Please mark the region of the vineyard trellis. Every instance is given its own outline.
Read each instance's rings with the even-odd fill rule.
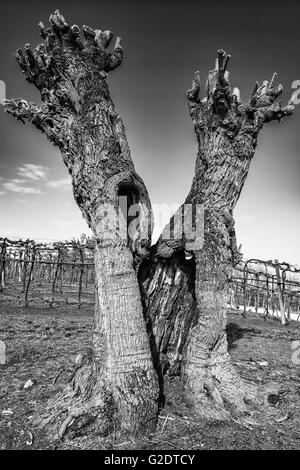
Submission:
[[[77,303],[79,309],[85,303],[92,303],[94,299],[94,285],[95,281],[93,244],[89,243],[83,244],[76,241],[66,242],[59,242],[51,244],[37,243],[33,240],[24,240],[13,241],[6,238],[0,238],[0,286],[1,292],[8,292],[10,288],[15,289],[25,306],[31,301],[41,300],[47,302],[51,307],[58,303],[64,302],[69,303]]]
[[[0,292],[4,293],[13,288],[19,295],[20,301],[26,306],[38,300],[48,303],[51,307],[62,302],[69,303],[76,303],[79,309],[83,304],[92,304],[94,300],[94,284],[95,280],[94,263],[94,250],[93,243],[89,240],[84,243],[74,240],[70,242],[42,243],[37,243],[33,240],[22,240],[14,241],[7,238],[0,238]],[[229,304],[230,308],[239,309],[244,317],[250,310],[262,314],[266,317],[273,315],[279,315],[283,324],[290,318],[300,320],[300,279],[296,277],[300,273],[299,269],[285,262],[280,263],[276,260],[250,259],[239,264],[235,269],[231,285]]]
[[[233,276],[231,302],[231,307],[242,307],[242,315],[246,316],[247,311],[253,310],[257,313],[261,313],[266,317],[273,315],[277,315],[281,317],[281,321],[284,325],[289,319],[295,319],[299,322],[300,314],[300,269],[285,262],[281,262],[274,260],[250,259],[241,263],[236,268]]]

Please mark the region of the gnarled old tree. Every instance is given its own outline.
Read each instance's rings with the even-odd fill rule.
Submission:
[[[135,434],[154,430],[161,401],[164,374],[181,374],[188,397],[199,415],[224,419],[232,413],[244,411],[256,390],[240,378],[230,361],[226,337],[226,315],[228,288],[233,267],[241,258],[236,245],[233,212],[247,176],[260,131],[265,123],[292,114],[294,109],[292,101],[284,108],[274,100],[282,93],[282,86],[274,87],[274,79],[255,85],[249,104],[241,104],[238,88],[231,91],[227,69],[229,56],[220,49],[214,70],[209,73],[204,99],[200,95],[200,78],[197,72],[187,99],[199,146],[193,182],[184,204],[172,218],[156,244],[151,246],[151,206],[145,185],[134,169],[121,118],[116,112],[108,90],[107,74],[122,63],[123,53],[119,37],[112,52],[107,51],[113,34],[83,26],[82,31],[76,26],[70,27],[57,10],[50,18],[50,27],[39,26],[44,43],[32,50],[29,44],[25,45],[25,54],[19,49],[15,55],[27,80],[39,89],[42,101],[41,107],[20,99],[6,101],[5,110],[22,122],[29,121],[42,131],[53,144],[58,146],[72,178],[74,197],[95,237],[96,295],[94,322],[93,350],[80,360],[72,379],[64,392],[53,398],[39,423],[47,427],[48,432],[58,429],[60,436],[81,434],[93,430],[102,435],[115,431]],[[120,196],[126,196],[129,205],[136,204],[138,216],[130,237],[126,237],[128,222],[123,212],[117,218]],[[191,207],[193,234],[185,230],[186,207]],[[202,208],[204,224],[197,233],[198,205]],[[203,237],[203,244],[194,243]]]

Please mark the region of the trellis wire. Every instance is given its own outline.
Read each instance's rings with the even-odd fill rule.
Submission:
[[[79,309],[84,303],[93,303],[95,278],[94,265],[94,248],[92,243],[84,244],[77,242],[58,242],[51,244],[37,243],[33,240],[23,240],[13,241],[6,238],[0,238],[0,289],[3,293],[9,287],[19,290],[25,306],[33,302],[39,295],[51,305],[59,301],[76,303]],[[300,281],[293,279],[288,279],[288,272],[292,277],[300,273],[299,269],[287,263],[269,260],[251,259],[239,264],[234,271],[231,284],[231,293],[230,304],[234,303],[236,308],[242,307],[241,315],[245,316],[248,309],[254,308],[256,312],[263,308],[266,317],[272,313],[280,312],[290,318],[292,314],[297,314],[297,319],[300,319]],[[263,266],[266,271],[261,271]]]

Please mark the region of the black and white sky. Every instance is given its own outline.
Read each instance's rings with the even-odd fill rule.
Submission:
[[[278,81],[284,85],[283,102],[287,101],[293,92],[292,83],[300,78],[300,4],[296,1],[272,2],[255,0],[250,2],[229,1],[157,0],[87,0],[25,1],[10,0],[1,3],[0,54],[0,79],[6,83],[7,97],[22,97],[39,103],[37,92],[26,82],[12,54],[18,48],[28,42],[35,46],[39,41],[37,24],[41,20],[47,22],[51,12],[58,8],[70,24],[84,24],[101,29],[109,29],[123,38],[125,57],[124,64],[109,76],[111,93],[117,109],[125,123],[128,138],[136,168],[145,181],[154,204],[179,204],[184,200],[192,181],[196,152],[196,141],[191,121],[188,115],[185,93],[190,86],[194,71],[199,70],[204,82],[208,71],[212,68],[217,49],[222,48],[232,55],[230,67],[231,85],[240,87],[242,100],[248,99],[256,80],[270,79],[275,70],[278,74]],[[18,123],[0,111],[0,236],[21,237],[40,239],[66,239],[89,231],[73,199],[69,178],[58,151],[35,129]],[[246,184],[235,212],[238,240],[246,257],[273,258],[300,264],[299,178],[300,174],[300,106],[293,116],[280,125],[272,123],[264,127]]]

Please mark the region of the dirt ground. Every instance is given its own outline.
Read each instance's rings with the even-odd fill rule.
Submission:
[[[263,414],[252,413],[242,422],[237,419],[226,422],[212,422],[200,421],[187,404],[178,378],[169,379],[165,385],[166,404],[159,417],[159,425],[155,434],[137,441],[133,440],[102,439],[98,437],[78,438],[61,442],[56,439],[50,442],[31,425],[34,416],[49,397],[61,390],[73,371],[76,356],[90,346],[92,322],[92,306],[87,306],[78,311],[77,306],[69,305],[53,308],[22,307],[11,301],[0,301],[0,339],[7,343],[7,364],[0,367],[0,449],[137,449],[160,450],[229,449],[298,449],[300,444],[300,366],[292,362],[292,341],[300,340],[300,325],[293,322],[284,327],[275,319],[265,319],[250,313],[246,319],[236,312],[230,312],[228,320],[228,337],[231,357],[243,377],[256,383],[266,392],[266,406]],[[33,385],[23,388],[28,379],[32,381]]]

